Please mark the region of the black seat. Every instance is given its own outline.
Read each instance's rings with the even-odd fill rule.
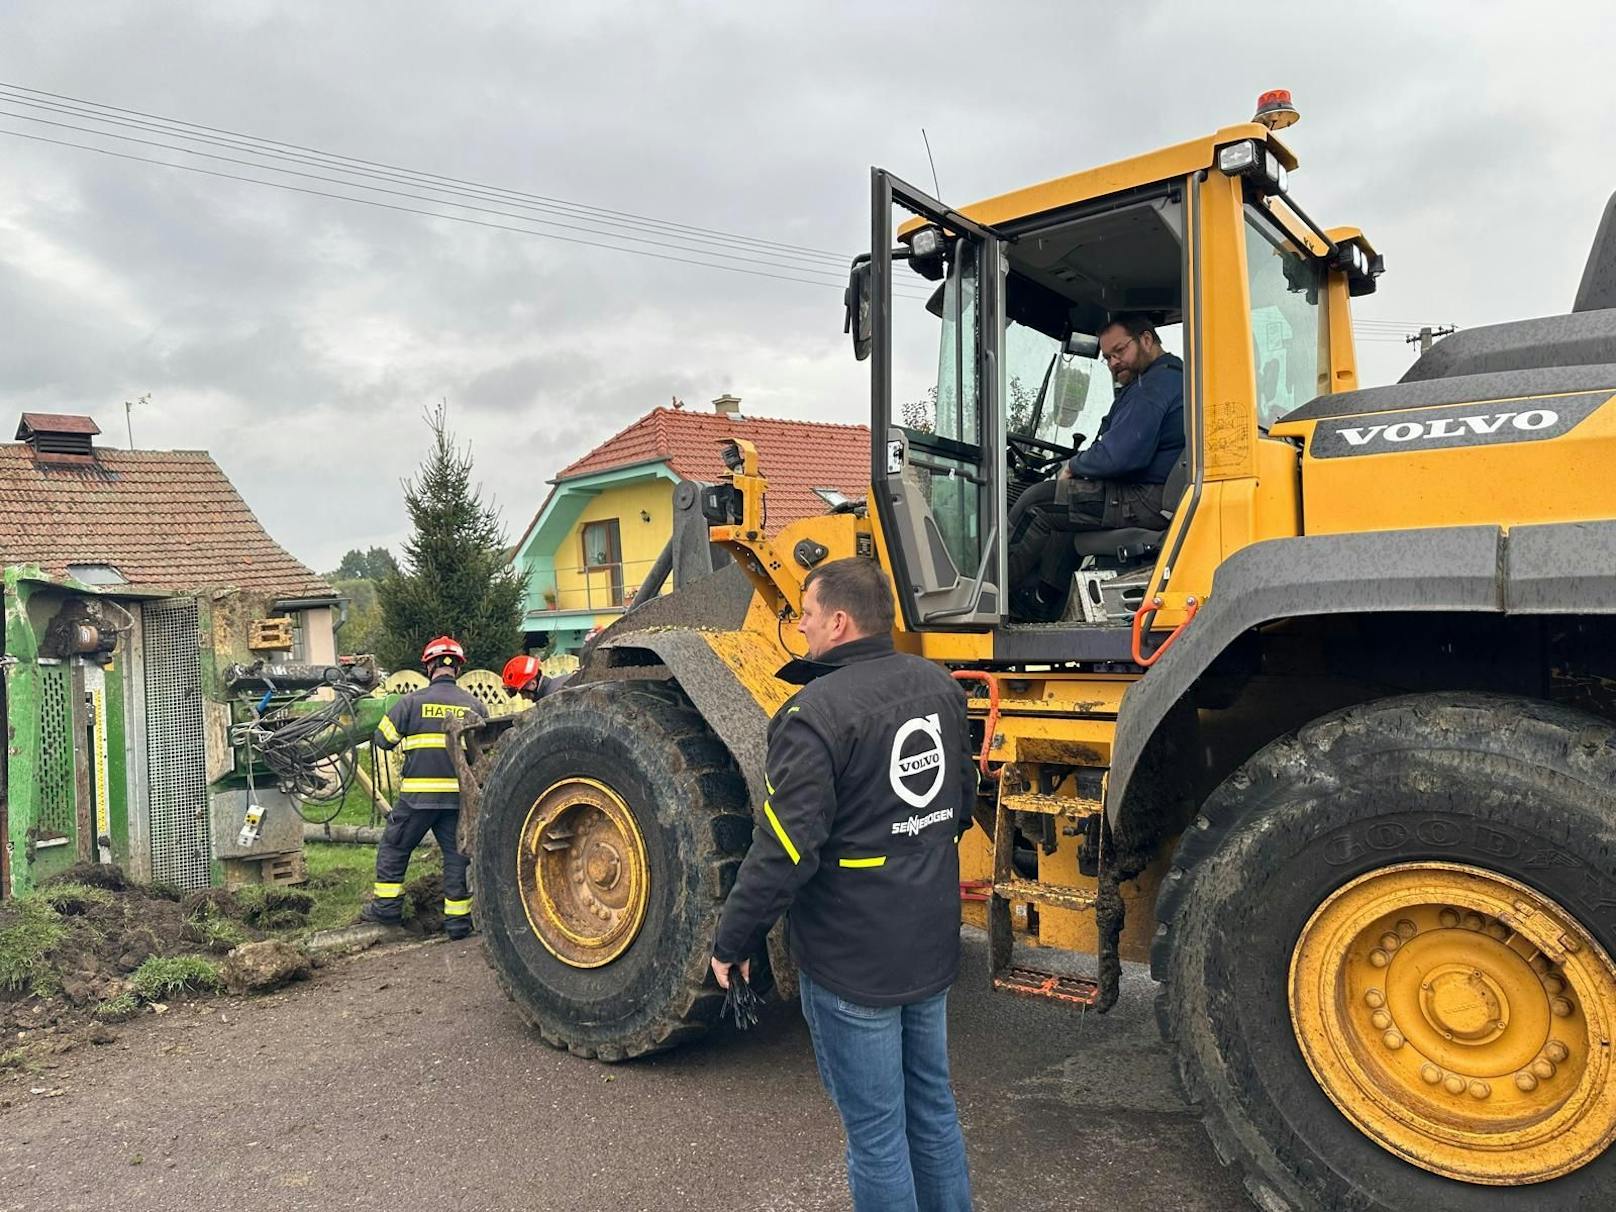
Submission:
[[[1187,453],[1174,467],[1164,485],[1163,494],[1163,521],[1160,528],[1135,527],[1075,532],[1073,539],[1074,547],[1080,556],[1109,558],[1122,562],[1134,562],[1157,551],[1188,483]]]

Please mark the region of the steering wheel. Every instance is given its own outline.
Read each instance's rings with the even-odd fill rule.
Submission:
[[[1068,447],[1026,435],[1015,434],[1008,436],[1007,443],[1010,464],[1013,470],[1030,473],[1040,478],[1046,478],[1075,453],[1085,440],[1083,435],[1073,434],[1074,446]]]

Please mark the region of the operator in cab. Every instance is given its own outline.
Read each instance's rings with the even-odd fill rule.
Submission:
[[[1070,537],[1075,532],[1140,527],[1159,529],[1163,523],[1164,485],[1185,450],[1182,360],[1163,349],[1152,320],[1141,313],[1119,313],[1099,334],[1100,349],[1118,392],[1095,440],[1070,458],[1055,478],[1024,491],[1009,513],[1011,612],[1018,621],[1047,622],[1061,618],[1079,558]]]

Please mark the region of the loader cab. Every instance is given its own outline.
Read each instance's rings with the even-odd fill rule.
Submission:
[[[873,173],[872,253],[854,263],[847,320],[858,353],[872,360],[872,502],[908,631],[993,631],[993,656],[1029,660],[1122,660],[1136,610],[1185,581],[1179,559],[1190,543],[1204,594],[1221,551],[1215,516],[1197,544],[1188,542],[1208,482],[1257,478],[1258,463],[1295,465],[1295,450],[1258,450],[1276,418],[1319,394],[1356,385],[1347,296],[1372,287],[1377,266],[1356,232],[1323,233],[1283,193],[1284,174],[1296,162],[1265,129],[1247,124],[1192,143],[955,210],[879,169]],[[1166,488],[1160,524],[1078,534],[1073,540],[1095,609],[1067,609],[1063,623],[1020,627],[1009,613],[1009,514],[1020,493],[1055,473],[1076,448],[1095,438],[1114,400],[1113,383],[1096,340],[1111,318],[1126,311],[1151,316],[1165,350],[1184,360],[1185,455]],[[1297,534],[1292,509],[1270,507],[1258,530]]]

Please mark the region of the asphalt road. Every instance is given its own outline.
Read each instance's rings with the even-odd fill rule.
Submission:
[[[775,1007],[744,1037],[726,1031],[667,1056],[610,1067],[552,1051],[529,1033],[495,984],[476,943],[433,943],[368,953],[325,968],[314,981],[270,998],[208,1002],[129,1023],[114,1044],[69,1054],[62,1067],[5,1088],[0,1113],[0,1210],[85,1210],[329,1208],[353,1212],[410,1212],[415,1209],[805,1210],[847,1208],[839,1124],[817,1081],[805,1028],[794,1007]],[[978,1209],[1243,1209],[1246,1200],[1175,1092],[1149,1005],[1155,988],[1141,970],[1127,970],[1122,1003],[1106,1018],[988,992],[984,939],[968,932],[965,968],[951,1000],[952,1052]]]

